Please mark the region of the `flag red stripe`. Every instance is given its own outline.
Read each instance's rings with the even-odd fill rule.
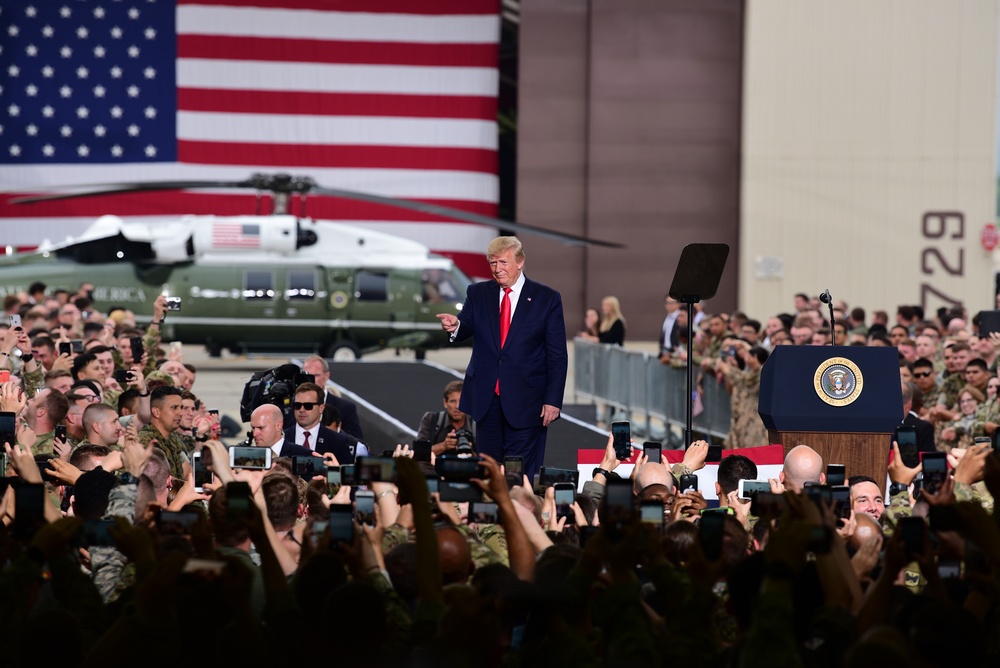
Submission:
[[[178,144],[178,160],[187,164],[218,164],[219,156],[225,156],[226,165],[281,165],[292,164],[302,167],[345,168],[411,169],[481,172],[494,175],[497,170],[497,155],[495,151],[482,149],[376,146],[278,144],[264,143],[235,143],[180,140]]]
[[[10,204],[9,200],[22,195],[16,194],[0,194],[0,231],[5,223],[1,218],[64,217],[96,217],[106,214],[126,216],[187,214],[204,215],[251,215],[257,213],[255,195],[251,193],[226,194],[171,191],[99,196],[73,200],[55,201],[21,205]],[[310,196],[306,213],[315,219],[438,222],[461,222],[446,218],[403,209],[396,207],[323,196]],[[497,208],[494,203],[453,200],[427,200],[422,201],[488,216],[496,216]],[[264,196],[261,200],[261,214],[270,214],[270,200]],[[296,214],[300,213],[299,201],[293,201],[289,209]]]
[[[417,2],[413,0],[381,0],[374,2],[367,0],[218,0],[178,0],[178,5],[188,5],[254,7],[327,11],[432,15],[444,14],[467,15],[497,14],[500,10],[500,0],[421,0]]]
[[[205,35],[178,35],[177,45],[179,58],[186,58],[284,62],[412,66],[473,67],[496,68],[498,60],[497,44],[404,43],[360,41],[344,41]]]

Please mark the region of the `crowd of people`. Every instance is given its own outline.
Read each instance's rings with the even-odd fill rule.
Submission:
[[[250,665],[295,665],[318,660],[347,666],[656,665],[939,665],[957,658],[979,665],[1000,652],[993,634],[999,608],[1000,529],[993,519],[993,495],[1000,492],[1000,462],[976,435],[996,432],[997,340],[956,311],[930,319],[903,306],[894,326],[842,304],[830,329],[806,296],[796,316],[771,318],[763,326],[740,315],[700,314],[695,354],[705,382],[726,382],[735,403],[753,403],[753,380],[773,345],[838,343],[895,346],[901,352],[902,416],[930,424],[928,450],[947,451],[949,475],[932,479],[903,461],[897,446],[889,465],[890,487],[848,470],[844,486],[827,486],[828,463],[807,444],[792,448],[767,492],[741,493],[741,481],[759,480],[756,464],[740,454],[724,455],[715,472],[717,503],[690,489],[690,476],[706,475],[707,442],[691,443],[678,465],[636,454],[629,473],[610,437],[602,461],[589,475],[543,469],[537,477],[516,475],[524,459],[476,453],[462,440],[484,430],[458,407],[463,384],[445,387],[442,411],[428,412],[421,424],[422,449],[403,444],[371,461],[359,425],[348,428],[349,407],[326,390],[329,368],[320,357],[305,361],[313,380],[296,386],[286,410],[264,403],[251,414],[252,445],[270,450],[267,458],[239,458],[219,438],[219,422],[195,396],[197,370],[172,357],[158,335],[167,304],[157,298],[152,322],[143,332],[126,309],[95,313],[85,284],[76,294],[44,289],[4,302],[5,313],[18,316],[0,342],[0,413],[10,417],[0,511],[0,614],[6,634],[4,665],[106,665],[138,660],[155,665],[215,656]],[[687,326],[669,299],[662,361],[676,365]],[[625,326],[617,302],[608,301],[598,330]],[[762,444],[760,433],[741,424],[732,447]]]

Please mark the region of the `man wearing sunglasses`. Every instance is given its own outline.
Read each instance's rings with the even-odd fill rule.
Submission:
[[[295,424],[284,431],[286,441],[299,445],[321,454],[333,453],[340,465],[353,463],[355,456],[354,450],[343,435],[328,428],[321,423],[324,406],[322,388],[315,383],[303,383],[296,388],[292,405]]]

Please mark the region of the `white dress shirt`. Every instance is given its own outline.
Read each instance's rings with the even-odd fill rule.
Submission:
[[[513,317],[526,280],[523,271],[515,282],[511,287],[511,291],[509,295],[511,306],[511,320],[513,323]],[[499,289],[498,305],[498,309],[501,307],[505,293],[503,288]],[[458,326],[450,336],[450,341],[454,342],[462,322],[459,322]]]
[[[296,424],[295,431],[296,444],[303,445],[304,447],[305,441],[304,435],[307,431],[309,434],[309,445],[307,447],[311,450],[315,451],[320,423],[318,423],[311,428],[307,430]]]

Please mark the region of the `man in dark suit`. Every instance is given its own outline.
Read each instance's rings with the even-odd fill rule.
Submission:
[[[303,364],[303,373],[312,374],[317,385],[322,388],[325,395],[324,402],[337,408],[341,417],[342,430],[360,441],[364,441],[356,404],[348,399],[336,396],[325,389],[330,376],[329,366],[327,361],[322,357],[313,355],[307,358]]]
[[[259,447],[266,447],[271,449],[274,457],[303,457],[315,455],[312,451],[285,439],[282,429],[283,417],[281,409],[272,404],[263,404],[254,410],[251,416],[251,428],[255,445]]]
[[[913,387],[908,383],[902,382],[902,392],[904,416],[901,426],[914,427],[916,432],[917,450],[920,452],[936,452],[934,437],[934,428],[933,424],[920,418],[912,409],[913,399]]]
[[[525,260],[522,245],[516,237],[499,237],[490,243],[486,253],[494,280],[469,286],[460,315],[439,314],[443,329],[452,334],[452,341],[473,338],[473,348],[462,391],[460,408],[477,422],[477,450],[499,459],[508,456],[524,457],[524,471],[530,478],[544,463],[546,429],[560,414],[567,372],[566,334],[560,293],[546,286],[527,279],[522,272]]]
[[[295,424],[284,431],[285,440],[320,454],[332,453],[340,465],[353,463],[355,456],[354,450],[343,435],[328,428],[321,423],[324,407],[321,401],[323,389],[314,383],[303,383],[296,388],[292,405]]]

